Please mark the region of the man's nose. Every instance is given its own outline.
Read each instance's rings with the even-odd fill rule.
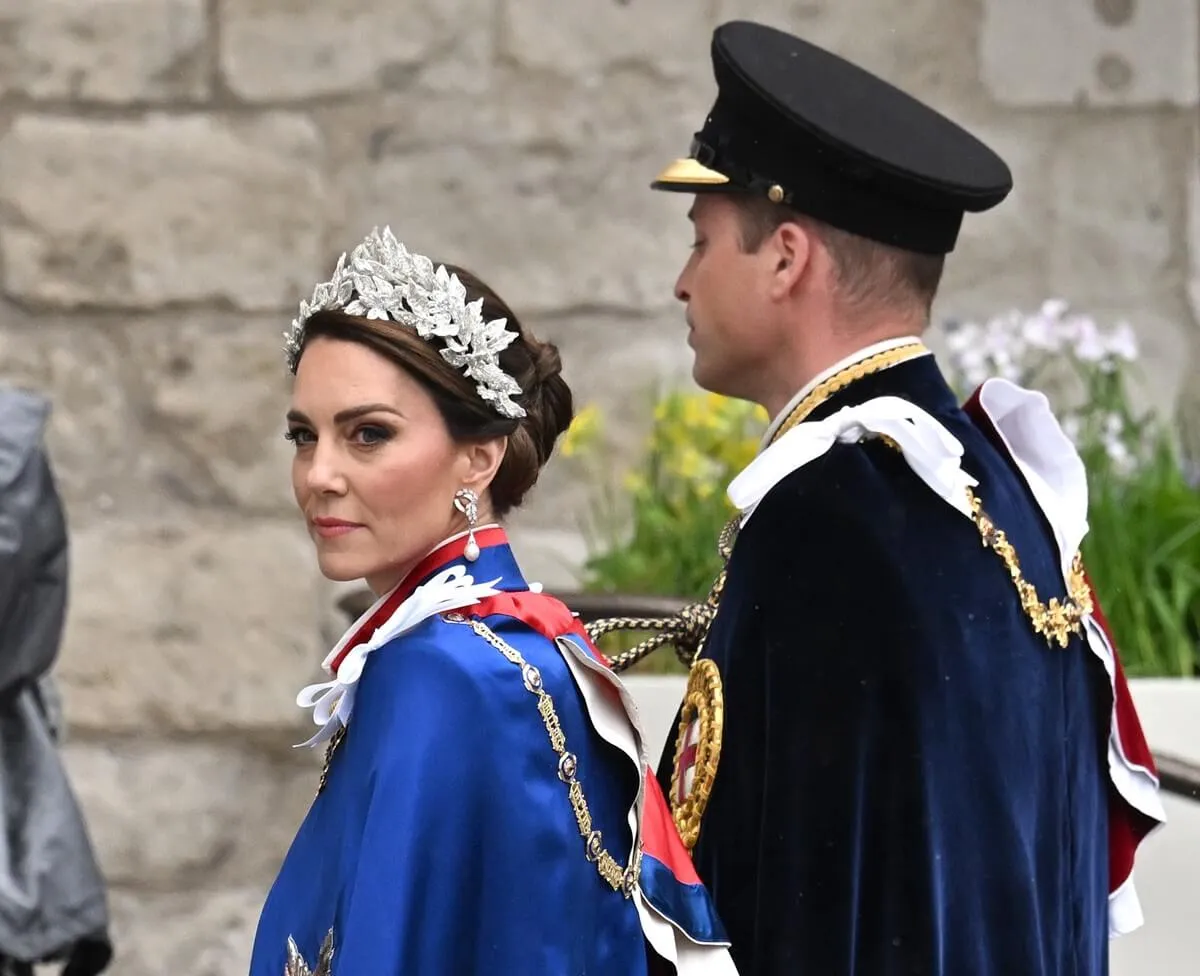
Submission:
[[[686,283],[686,269],[678,277],[674,287],[674,297],[681,302],[686,303],[690,300],[690,292]]]

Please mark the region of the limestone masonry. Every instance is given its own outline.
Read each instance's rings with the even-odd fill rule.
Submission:
[[[648,415],[641,398],[653,382],[687,382],[689,358],[671,285],[691,243],[684,198],[648,191],[656,170],[685,151],[713,98],[707,43],[717,21],[747,16],[792,29],[881,73],[977,131],[1012,162],[1017,190],[996,212],[969,219],[936,311],[939,317],[985,314],[1061,295],[1106,321],[1129,318],[1147,354],[1146,396],[1162,411],[1195,416],[1200,304],[1199,0],[590,0],[44,0],[0,6],[0,378],[48,392],[56,405],[50,441],[73,529],[72,607],[59,673],[70,726],[66,754],[112,887],[119,976],[222,976],[245,971],[258,906],[315,786],[317,756],[289,748],[309,735],[292,701],[342,627],[291,507],[282,419],[288,388],[279,342],[299,300],[370,227],[387,223],[415,250],[472,267],[504,294],[538,334],[557,340],[581,403],[598,402],[634,443]],[[560,460],[513,525],[530,575],[550,585],[569,584],[587,486]]]

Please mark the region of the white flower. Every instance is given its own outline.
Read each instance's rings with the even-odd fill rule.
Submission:
[[[1124,321],[1111,330],[1103,330],[1091,316],[1071,312],[1067,302],[1057,297],[1044,301],[1036,311],[1026,313],[1016,309],[1005,311],[979,322],[962,322],[947,325],[948,366],[958,381],[975,386],[992,376],[999,376],[1017,383],[1029,384],[1047,359],[1063,355],[1089,369],[1110,373],[1115,372],[1122,362],[1136,361],[1138,354],[1136,336],[1132,328]]]
[[[1061,425],[1064,432],[1067,436],[1077,448],[1082,446],[1080,442],[1082,437],[1083,427],[1081,420],[1077,415],[1072,414],[1064,417],[1061,421]]]
[[[1110,461],[1119,473],[1126,474],[1131,473],[1135,466],[1135,461],[1124,441],[1119,438],[1105,438],[1104,443],[1105,449]]]
[[[1132,362],[1138,360],[1139,350],[1136,334],[1130,325],[1126,322],[1120,322],[1109,336],[1109,349],[1111,354],[1128,362]]]
[[[1057,321],[1042,314],[1037,314],[1024,321],[1021,331],[1022,338],[1028,346],[1046,352],[1057,352],[1061,349],[1063,337]]]
[[[1075,336],[1074,353],[1077,358],[1084,362],[1098,363],[1107,358],[1107,346],[1102,335],[1095,322],[1090,318],[1080,316],[1075,318]]]
[[[960,355],[966,352],[978,342],[980,327],[974,323],[964,323],[954,326],[947,334],[947,345],[950,352],[956,355]]]
[[[1047,319],[1056,321],[1060,320],[1069,308],[1069,303],[1065,300],[1056,298],[1044,300],[1040,310],[1040,314]]]

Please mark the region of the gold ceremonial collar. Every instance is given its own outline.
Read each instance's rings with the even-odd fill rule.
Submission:
[[[774,443],[778,438],[803,421],[819,406],[835,394],[856,381],[895,365],[929,353],[928,347],[917,339],[909,343],[891,348],[852,363],[816,385],[790,412],[771,437],[770,443]]]

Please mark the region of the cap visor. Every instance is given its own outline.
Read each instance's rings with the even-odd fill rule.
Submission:
[[[727,186],[731,181],[726,175],[704,166],[693,158],[676,160],[659,173],[651,185],[652,189],[692,191],[705,187]]]

